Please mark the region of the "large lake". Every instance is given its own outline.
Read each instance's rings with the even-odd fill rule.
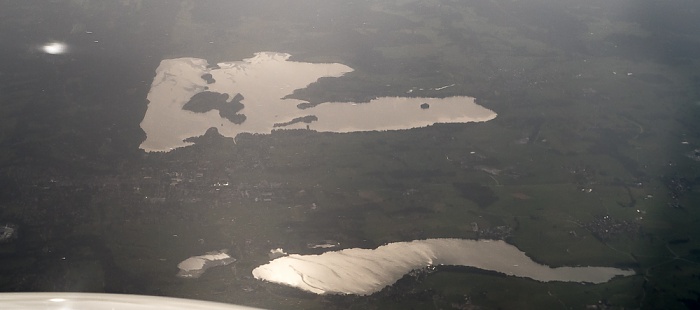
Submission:
[[[373,249],[364,249],[354,248],[328,252],[318,255],[302,255],[294,254],[276,259],[253,270],[253,274],[255,278],[289,286],[319,294],[349,294],[366,295],[374,293],[395,282],[412,270],[437,265],[469,266],[485,270],[495,271],[511,276],[524,277],[544,282],[553,281],[603,283],[617,276],[626,276],[633,275],[635,271],[606,267],[560,267],[554,268],[534,262],[523,252],[514,246],[503,241],[487,240],[441,239],[429,239],[407,242],[395,242]]]
[[[205,59],[189,58],[167,59],[162,61],[157,69],[148,97],[149,102],[147,111],[141,125],[148,138],[139,146],[146,151],[166,151],[191,144],[183,139],[204,134],[209,127],[216,127],[223,136],[234,137],[240,132],[257,133],[269,133],[274,129],[293,129],[304,128],[326,132],[348,132],[382,130],[398,130],[429,126],[436,123],[456,123],[488,121],[496,117],[496,113],[475,103],[475,98],[463,96],[443,98],[395,97],[381,97],[366,103],[340,102],[329,102],[303,109],[296,106],[305,102],[295,99],[282,99],[297,89],[302,89],[324,77],[340,77],[354,69],[339,63],[310,63],[289,61],[290,54],[270,52],[259,52],[253,57],[240,61],[219,63],[211,66]],[[225,116],[221,109],[201,107],[194,109],[184,109],[194,96],[206,92],[221,95],[220,104],[243,106],[234,112],[239,119],[238,124]],[[205,101],[202,105],[211,105]]]

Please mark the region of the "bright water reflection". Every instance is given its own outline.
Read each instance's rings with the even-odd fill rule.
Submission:
[[[140,127],[147,133],[147,138],[140,147],[147,151],[166,151],[191,144],[182,140],[204,134],[209,127],[216,127],[223,136],[235,137],[240,132],[259,133],[270,133],[278,125],[292,122],[296,119],[307,117],[307,122],[298,122],[277,128],[308,128],[313,130],[331,132],[344,132],[407,129],[426,126],[436,123],[455,123],[487,121],[496,117],[496,113],[476,104],[472,97],[424,98],[381,97],[363,104],[332,102],[301,110],[296,106],[304,101],[293,99],[282,99],[297,89],[301,89],[323,77],[339,77],[354,70],[347,66],[335,63],[308,63],[288,61],[290,54],[267,52],[259,52],[254,57],[241,61],[221,63],[211,67],[204,59],[184,58],[163,60],[157,69],[148,97],[150,104]],[[244,106],[238,113],[245,115],[245,120],[240,124],[235,124],[215,110],[210,110],[200,113],[184,110],[183,106],[195,95],[205,91],[224,94],[233,99],[239,93],[245,98],[240,101]],[[429,108],[420,108],[423,103],[429,104]]]
[[[385,287],[394,283],[410,271],[433,265],[469,266],[485,270],[495,271],[512,276],[525,277],[544,282],[552,281],[604,283],[616,276],[626,276],[633,275],[635,271],[606,267],[560,267],[554,268],[536,263],[517,248],[502,241],[450,239],[429,239],[407,242],[395,242],[373,249],[362,249],[356,248],[324,253],[320,255],[290,255],[276,259],[253,270],[253,274],[255,278],[294,287],[318,294],[333,293],[367,295],[377,292]]]

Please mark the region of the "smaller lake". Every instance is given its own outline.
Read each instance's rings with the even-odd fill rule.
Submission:
[[[496,113],[477,104],[472,97],[460,96],[444,98],[397,97],[379,97],[367,103],[339,102],[328,102],[303,109],[297,106],[306,102],[295,99],[283,99],[298,89],[302,89],[324,77],[339,77],[354,70],[350,67],[336,63],[310,63],[289,61],[290,54],[269,52],[259,52],[253,57],[239,61],[210,64],[205,60],[196,58],[163,59],[158,67],[148,95],[149,105],[141,125],[148,138],[139,146],[146,151],[167,151],[191,144],[182,140],[195,136],[203,135],[208,128],[216,127],[223,136],[234,137],[239,133],[270,133],[275,129],[307,129],[325,132],[344,132],[395,130],[423,127],[438,123],[459,123],[488,121],[496,117]],[[450,85],[438,89],[454,86]]]
[[[303,255],[293,254],[273,260],[269,263],[256,268],[252,271],[254,278],[297,288],[317,294],[346,294],[367,295],[377,292],[394,283],[412,270],[439,265],[468,266],[502,273],[511,276],[524,277],[544,282],[552,281],[602,283],[608,281],[617,276],[635,275],[634,271],[607,267],[560,267],[554,268],[534,262],[516,247],[503,241],[451,239],[428,239],[408,242],[391,243],[374,249],[364,249],[354,248],[328,252],[318,255]]]

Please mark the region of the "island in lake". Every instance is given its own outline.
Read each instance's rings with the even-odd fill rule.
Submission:
[[[194,95],[183,107],[184,110],[191,111],[197,113],[205,113],[214,110],[218,110],[220,118],[224,118],[235,124],[242,124],[246,119],[246,115],[237,113],[245,107],[241,102],[244,98],[240,93],[233,97],[232,101],[228,101],[229,95],[215,92],[205,91]]]

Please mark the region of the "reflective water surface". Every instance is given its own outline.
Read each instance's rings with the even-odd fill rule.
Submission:
[[[372,250],[368,249],[346,249],[334,252],[327,252],[320,255],[291,255],[276,259],[253,270],[253,274],[256,278],[294,287],[318,294],[330,293],[367,295],[378,292],[385,287],[394,283],[410,271],[436,265],[447,265],[468,266],[497,272],[512,276],[525,277],[544,282],[551,281],[603,283],[616,276],[626,276],[633,275],[635,271],[604,267],[561,267],[553,268],[536,263],[515,247],[502,241],[486,240],[432,239],[391,243]]]
[[[304,128],[324,132],[348,132],[382,130],[398,130],[423,127],[437,123],[457,123],[486,121],[496,117],[496,113],[476,104],[473,98],[463,96],[443,98],[424,98],[380,97],[366,103],[342,102],[328,102],[309,108],[302,109],[298,107],[303,101],[296,99],[284,99],[295,90],[303,88],[323,77],[339,77],[353,69],[341,64],[308,63],[289,61],[290,54],[270,52],[258,52],[254,57],[235,62],[219,63],[212,67],[205,60],[192,58],[163,60],[158,68],[148,96],[149,104],[141,128],[146,132],[146,139],[140,147],[147,151],[165,151],[191,144],[182,140],[203,134],[209,127],[216,127],[219,133],[228,137],[234,137],[239,133],[269,133],[274,129],[285,129]],[[183,109],[195,95],[205,91],[228,95],[227,99],[242,96],[241,122],[235,122],[214,111],[208,110],[202,114]],[[297,122],[293,120],[312,116],[314,120]]]

